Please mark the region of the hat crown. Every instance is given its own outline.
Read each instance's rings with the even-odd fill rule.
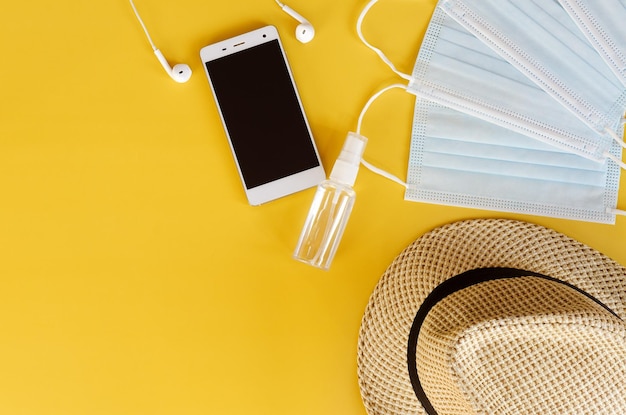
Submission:
[[[358,344],[358,371],[361,394],[368,414],[493,413],[507,414],[520,413],[626,413],[626,301],[626,268],[589,247],[555,231],[525,222],[497,219],[482,219],[452,223],[427,233],[408,246],[390,265],[372,293],[363,317]],[[517,274],[490,278],[460,288],[458,294],[443,296],[446,302],[431,308],[422,324],[426,331],[413,338],[412,328],[425,303],[432,304],[432,295],[452,280],[472,271],[485,269],[516,270]],[[429,409],[417,395],[410,365],[411,359],[431,405]]]
[[[530,276],[493,280],[470,286],[446,297],[432,308],[422,326],[416,356],[430,356],[416,360],[422,386],[437,414],[467,414],[478,413],[501,414],[538,413],[600,413],[611,407],[626,410],[626,327],[623,321],[586,295],[557,281]],[[606,373],[609,366],[613,376],[598,376]]]

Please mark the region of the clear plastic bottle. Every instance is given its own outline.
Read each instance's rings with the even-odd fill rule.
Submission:
[[[354,204],[356,196],[353,187],[356,178],[363,153],[367,142],[366,138],[354,133],[349,133],[339,156],[328,179],[319,184],[294,253],[294,258],[324,270],[329,269],[341,239]]]

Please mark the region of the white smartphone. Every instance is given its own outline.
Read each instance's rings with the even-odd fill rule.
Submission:
[[[200,54],[248,200],[251,205],[257,205],[315,186],[325,179],[325,173],[316,147],[277,31],[274,26],[268,26],[202,48]]]

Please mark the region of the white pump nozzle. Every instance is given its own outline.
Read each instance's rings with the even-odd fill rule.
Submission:
[[[367,138],[355,133],[349,132],[340,154],[334,165],[330,175],[331,179],[348,185],[353,186],[357,176],[360,164],[367,142]]]

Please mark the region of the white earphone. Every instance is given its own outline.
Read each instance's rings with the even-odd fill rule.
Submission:
[[[134,5],[133,0],[129,0],[135,14],[140,23],[157,58],[165,70],[173,80],[179,83],[184,83],[188,81],[192,74],[191,68],[185,64],[177,64],[172,68],[167,61],[159,49],[154,44],[149,34],[147,29]]]
[[[191,68],[185,64],[177,64],[172,68],[169,64],[160,50],[154,44],[147,29],[134,4],[133,0],[129,0],[132,8],[147,37],[155,55],[165,70],[172,79],[179,83],[184,83],[188,81],[192,74]],[[293,9],[277,0],[275,0],[282,10],[301,23],[297,26],[295,35],[298,40],[303,43],[308,43],[315,37],[315,31],[311,23]]]
[[[300,24],[297,26],[295,35],[298,40],[303,43],[308,43],[313,39],[315,35],[315,31],[311,23],[298,13],[288,6],[282,3],[278,0],[275,0],[282,10],[298,21]]]

